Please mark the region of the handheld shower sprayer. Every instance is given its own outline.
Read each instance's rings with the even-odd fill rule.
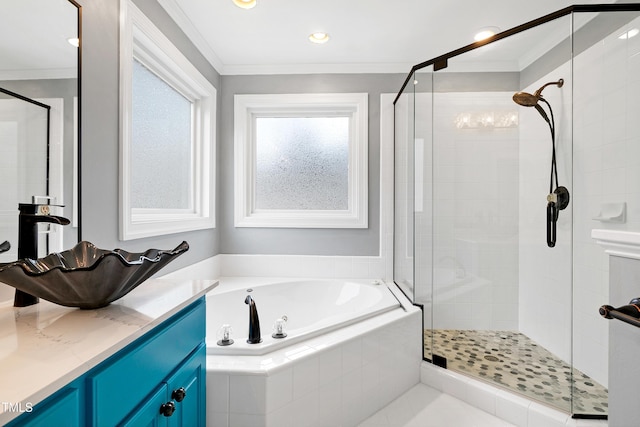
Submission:
[[[542,91],[548,86],[555,85],[560,89],[563,85],[565,80],[559,79],[558,81],[546,83],[532,94],[525,92],[518,92],[513,95],[513,100],[519,105],[527,107],[534,107],[547,123],[550,127],[552,147],[552,157],[550,179],[549,193],[547,197],[547,209],[546,213],[547,223],[547,246],[554,247],[556,243],[556,227],[559,210],[563,210],[568,206],[570,198],[569,191],[563,186],[558,186],[555,143],[555,124],[553,112],[551,105],[542,97]],[[550,118],[540,104],[541,102],[547,105],[551,117]]]
[[[529,107],[536,106],[542,98],[542,92],[547,86],[551,85],[555,85],[560,88],[564,85],[564,79],[559,79],[558,81],[546,83],[532,94],[525,92],[518,92],[513,95],[513,101],[522,106]]]

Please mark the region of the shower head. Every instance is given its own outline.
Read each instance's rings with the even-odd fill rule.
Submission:
[[[527,107],[531,107],[537,105],[540,98],[527,92],[518,92],[513,95],[513,100],[519,105]]]
[[[562,87],[564,83],[564,79],[560,79],[556,82],[550,82],[545,84],[532,94],[525,92],[518,92],[513,95],[513,100],[519,105],[527,107],[534,107],[538,105],[538,103],[542,97],[542,93],[543,89],[550,85],[555,85],[559,87]]]

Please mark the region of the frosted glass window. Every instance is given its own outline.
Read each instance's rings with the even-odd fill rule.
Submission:
[[[215,228],[215,149],[217,91],[210,81],[200,73],[184,54],[129,0],[120,0],[121,19],[120,32],[120,183],[119,235],[121,240],[127,240],[206,229]]]
[[[257,117],[255,126],[256,152],[255,205],[257,209],[347,210],[348,204],[349,130],[350,122],[349,117]]]
[[[311,94],[234,94],[234,226],[239,227],[330,228],[368,228],[368,95],[364,93],[315,93]]]
[[[138,61],[134,59],[133,66],[132,95],[131,204],[132,208],[188,209],[191,205],[192,171],[192,103]]]

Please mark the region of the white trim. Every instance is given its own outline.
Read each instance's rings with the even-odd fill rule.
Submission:
[[[79,210],[78,195],[78,126],[79,122],[78,117],[78,97],[74,95],[73,102],[73,173],[73,183],[72,206],[72,226],[76,229],[78,226],[78,214]]]
[[[347,63],[325,64],[320,63],[316,64],[254,64],[250,65],[238,64],[227,64],[219,68],[212,64],[221,75],[276,75],[299,74],[368,74],[377,73],[392,74],[397,73],[406,75],[414,64],[404,63]]]
[[[185,34],[213,67],[220,73],[224,66],[222,62],[205,39],[196,28],[175,0],[158,0],[158,2],[165,10],[168,14],[178,25]]]
[[[129,0],[121,0],[120,31],[121,48],[120,53],[120,103],[121,109],[120,134],[120,239],[124,240],[210,228],[215,228],[215,185],[216,89],[135,5]],[[187,210],[179,211],[167,209],[132,209],[130,197],[131,162],[129,156],[131,144],[131,131],[132,73],[134,57],[150,68],[175,89],[192,102],[194,106],[194,150],[192,157],[194,192],[192,206]]]
[[[48,79],[46,80],[57,79],[76,79],[79,71],[75,68],[60,68],[58,69],[35,69],[13,70],[6,70],[0,71],[0,80],[41,80]]]
[[[36,100],[50,106],[50,129],[49,152],[49,192],[48,196],[53,198],[52,204],[59,205],[65,205],[64,192],[64,115],[64,100],[61,98],[40,98]],[[49,227],[48,235],[50,252],[58,252],[64,249],[63,234],[64,236],[63,226],[53,226]],[[54,207],[51,212],[56,215],[63,215],[61,208]]]
[[[593,229],[591,236],[599,245],[603,246],[607,254],[622,257],[634,259],[640,259],[640,233],[636,232],[604,229]]]
[[[380,202],[380,255],[384,261],[385,271],[384,280],[393,282],[394,208],[394,126],[394,108],[393,101],[396,95],[394,94],[380,94],[380,101]]]
[[[368,93],[344,93],[342,94],[284,94],[262,95],[235,95],[234,118],[234,178],[235,182],[234,223],[236,227],[324,228],[368,228]],[[351,137],[349,149],[349,195],[348,210],[260,210],[255,207],[253,173],[255,162],[253,125],[255,116],[297,115],[301,113],[320,115],[336,114],[347,115],[351,118]]]

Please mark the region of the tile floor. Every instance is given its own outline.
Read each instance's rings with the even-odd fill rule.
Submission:
[[[375,414],[361,423],[358,427],[507,427],[513,425],[468,404],[456,398],[421,383],[415,386]]]
[[[537,344],[522,333],[506,331],[460,330],[434,330],[433,348],[434,353],[447,358],[447,368],[486,381],[569,413],[605,415],[608,411],[608,393],[607,389],[576,369],[572,370],[568,364]],[[425,330],[425,353],[430,347],[431,330]],[[571,398],[571,389],[574,385],[573,402]]]

